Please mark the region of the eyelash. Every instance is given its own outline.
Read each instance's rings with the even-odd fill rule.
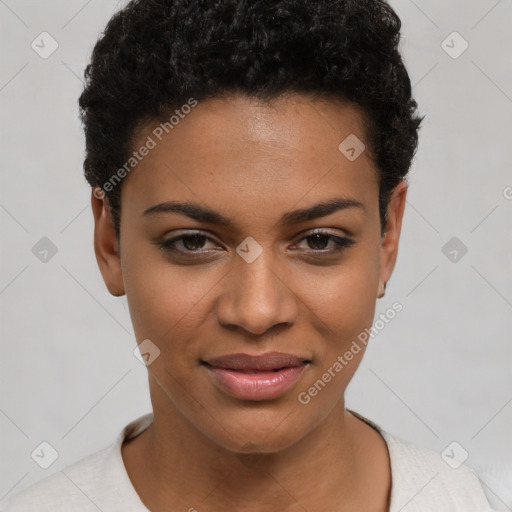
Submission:
[[[200,251],[182,250],[176,249],[175,244],[184,239],[197,237],[206,241],[216,242],[212,238],[200,232],[194,232],[192,233],[183,234],[177,237],[157,243],[161,250],[179,254],[192,259],[201,257]],[[333,249],[328,250],[324,249],[311,249],[307,252],[312,253],[316,253],[316,255],[330,255],[341,252],[346,249],[355,244],[356,242],[350,238],[337,236],[325,231],[315,231],[300,239],[297,243],[301,242],[316,235],[324,236],[333,241],[337,246]]]

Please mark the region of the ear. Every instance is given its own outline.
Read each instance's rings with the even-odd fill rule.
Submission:
[[[110,293],[115,296],[121,296],[125,294],[121,265],[120,254],[110,208],[107,198],[101,189],[97,188],[93,188],[91,195],[91,204],[95,223],[94,236],[94,248],[98,265],[104,281]]]
[[[403,216],[406,202],[407,188],[407,184],[402,180],[392,192],[388,206],[388,218],[384,228],[384,233],[382,238],[380,254],[380,275],[378,293],[379,298],[383,296],[385,292],[385,285],[389,280],[393,271],[396,262],[397,256]]]

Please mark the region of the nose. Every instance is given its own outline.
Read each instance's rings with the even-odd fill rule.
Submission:
[[[225,327],[236,327],[256,335],[262,334],[276,326],[291,325],[296,321],[298,310],[298,300],[284,274],[278,270],[277,265],[264,256],[265,250],[254,262],[248,263],[241,258],[235,263],[235,268],[226,276],[223,291],[217,306],[218,321]]]

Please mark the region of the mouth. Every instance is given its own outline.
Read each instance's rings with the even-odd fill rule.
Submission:
[[[311,361],[294,355],[276,352],[272,352],[256,356],[252,356],[248,354],[232,354],[200,362],[209,372],[215,384],[224,392],[238,399],[258,401],[275,399],[282,395],[297,383],[300,377]]]

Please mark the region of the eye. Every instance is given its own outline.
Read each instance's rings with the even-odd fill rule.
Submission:
[[[176,237],[161,241],[156,243],[160,248],[171,255],[180,256],[190,259],[201,258],[218,252],[218,245],[213,238],[201,232],[193,232],[195,231],[182,234]],[[306,241],[308,246],[304,252],[315,256],[330,255],[340,252],[356,243],[355,241],[347,237],[334,235],[335,234],[325,231],[314,231],[300,239],[296,245],[300,245],[301,242]],[[206,247],[209,242],[213,245],[210,248]]]
[[[203,250],[206,242],[210,241],[214,243],[216,248],[218,246],[212,238],[200,232],[191,232],[157,243],[161,249],[172,253],[179,254],[189,257],[195,257],[195,254],[199,254],[203,255],[206,253],[211,251],[207,250]]]
[[[333,254],[341,251],[355,244],[355,241],[347,237],[337,236],[329,232],[323,231],[316,231],[302,238],[299,242],[306,240],[308,247],[313,250],[308,252],[316,253]],[[332,242],[331,249],[327,248],[330,242]]]

